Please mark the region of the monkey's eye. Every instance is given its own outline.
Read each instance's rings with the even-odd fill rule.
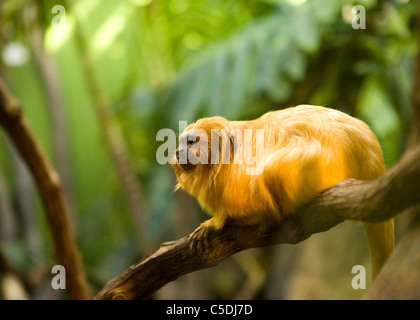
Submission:
[[[189,136],[187,142],[188,145],[192,145],[200,140],[200,137],[198,136]]]

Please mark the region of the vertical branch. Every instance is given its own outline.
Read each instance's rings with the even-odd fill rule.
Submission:
[[[67,276],[67,285],[70,298],[75,299],[88,299],[90,295],[80,255],[77,248],[72,225],[70,219],[68,205],[64,194],[59,176],[53,168],[41,148],[23,116],[21,107],[11,94],[0,78],[0,124],[5,130],[13,144],[28,167],[34,179],[45,209],[47,221],[52,235],[54,246],[55,255],[58,262],[65,267]]]
[[[41,79],[43,83],[48,104],[50,120],[54,134],[52,137],[54,159],[54,163],[61,178],[63,183],[63,188],[69,202],[70,208],[74,209],[75,204],[73,198],[72,187],[71,171],[69,151],[69,141],[65,110],[63,99],[60,88],[60,83],[56,69],[52,57],[48,56],[43,47],[44,37],[44,33],[42,29],[36,25],[36,21],[27,21],[31,27],[27,26],[28,38],[31,44],[32,49],[36,58],[36,62]]]
[[[78,18],[75,15],[76,23],[74,34],[75,38],[82,60],[82,64],[93,103],[103,137],[113,162],[129,209],[134,221],[139,241],[139,246],[142,253],[147,253],[147,229],[145,223],[144,200],[142,196],[142,191],[132,166],[124,140],[118,126],[112,119],[103,91],[100,86],[88,48],[84,31]],[[63,1],[64,5],[68,7],[67,1]]]
[[[17,210],[20,214],[19,225],[19,230],[21,230],[24,241],[31,254],[38,254],[40,246],[40,236],[39,231],[35,227],[34,205],[35,201],[35,194],[34,186],[31,180],[31,176],[29,171],[22,160],[14,149],[12,145],[8,144],[10,156],[12,161],[12,172],[17,194],[16,193]]]
[[[9,195],[8,189],[6,186],[5,180],[0,169],[0,241],[4,240],[8,240],[14,237],[16,233],[16,224],[15,217]]]

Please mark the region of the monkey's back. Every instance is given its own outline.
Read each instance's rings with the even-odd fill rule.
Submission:
[[[302,105],[281,110],[270,112],[253,121],[253,127],[265,129],[265,136],[266,154],[270,155],[276,150],[297,144],[303,141],[309,142],[308,147],[321,147],[324,157],[324,161],[339,161],[345,172],[345,178],[352,178],[364,180],[369,180],[377,178],[386,171],[381,148],[377,138],[366,123],[349,115],[337,110],[318,106]]]

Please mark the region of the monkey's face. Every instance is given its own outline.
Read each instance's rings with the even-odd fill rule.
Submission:
[[[207,164],[208,157],[206,157],[208,145],[208,139],[203,135],[198,134],[197,130],[193,128],[187,128],[181,135],[179,138],[179,146],[176,150],[176,164],[184,171],[190,171],[194,169],[201,163]]]
[[[211,171],[211,166],[208,161],[209,157],[209,142],[207,137],[202,132],[197,130],[191,125],[185,129],[179,138],[179,145],[174,156],[173,167],[177,177],[178,182],[176,189],[182,188],[191,194],[195,195],[195,192],[202,188],[201,184],[208,175],[207,172]]]
[[[211,185],[213,178],[220,169],[225,153],[226,148],[229,148],[230,143],[229,136],[229,122],[225,119],[221,117],[207,118],[201,119],[186,128],[179,138],[179,145],[175,155],[173,167],[177,176],[178,182],[177,188],[182,188],[193,194],[192,190],[202,189]]]

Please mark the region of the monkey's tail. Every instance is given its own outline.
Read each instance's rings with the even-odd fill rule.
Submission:
[[[364,222],[364,225],[367,236],[370,253],[371,257],[372,269],[372,279],[374,280],[380,271],[382,267],[392,252],[394,248],[394,219],[393,218],[380,222]]]

